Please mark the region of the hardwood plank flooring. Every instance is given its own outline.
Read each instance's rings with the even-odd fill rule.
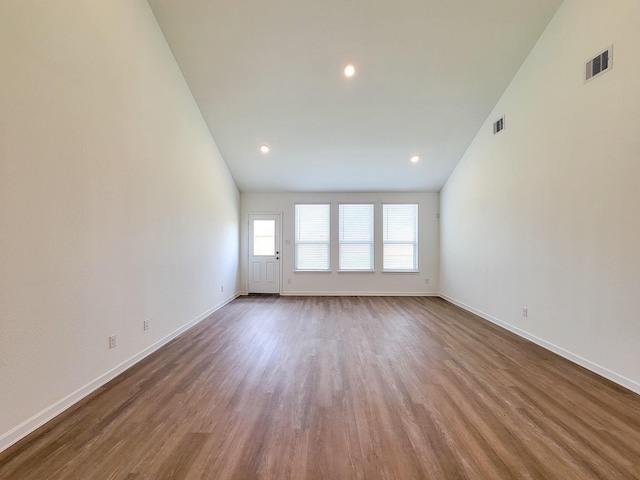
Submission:
[[[525,340],[437,298],[323,297],[245,297],[239,298],[0,455],[0,478],[13,480],[78,479],[404,479],[640,479],[640,397]]]

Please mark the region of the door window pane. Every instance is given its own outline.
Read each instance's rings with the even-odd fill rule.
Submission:
[[[275,256],[275,220],[254,220],[253,225],[253,256]]]

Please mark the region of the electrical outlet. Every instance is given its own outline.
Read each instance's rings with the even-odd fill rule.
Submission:
[[[287,281],[288,284],[291,284],[291,278],[288,278]]]
[[[145,319],[143,322],[143,330],[149,330],[149,319]]]
[[[425,278],[424,281],[425,284],[429,284],[429,279],[427,278]]]
[[[221,292],[224,292],[224,286],[221,286],[220,289]]]
[[[116,347],[117,345],[116,334],[109,336],[109,348],[112,349]]]
[[[528,308],[524,307],[522,309],[522,317],[528,317]]]

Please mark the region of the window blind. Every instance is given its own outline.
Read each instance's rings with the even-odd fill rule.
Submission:
[[[418,204],[383,204],[383,270],[417,271],[418,267],[417,249],[418,235]]]
[[[339,270],[373,270],[374,266],[374,204],[339,204]]]
[[[295,204],[295,269],[303,271],[329,271],[330,247],[330,204]]]

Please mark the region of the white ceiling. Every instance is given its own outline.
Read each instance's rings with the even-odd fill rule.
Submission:
[[[223,156],[241,191],[439,191],[555,12],[562,0],[148,0]],[[349,61],[357,65],[356,77],[347,80],[341,71]],[[263,142],[273,149],[267,156],[258,151]],[[422,157],[418,164],[408,162],[414,152]]]

